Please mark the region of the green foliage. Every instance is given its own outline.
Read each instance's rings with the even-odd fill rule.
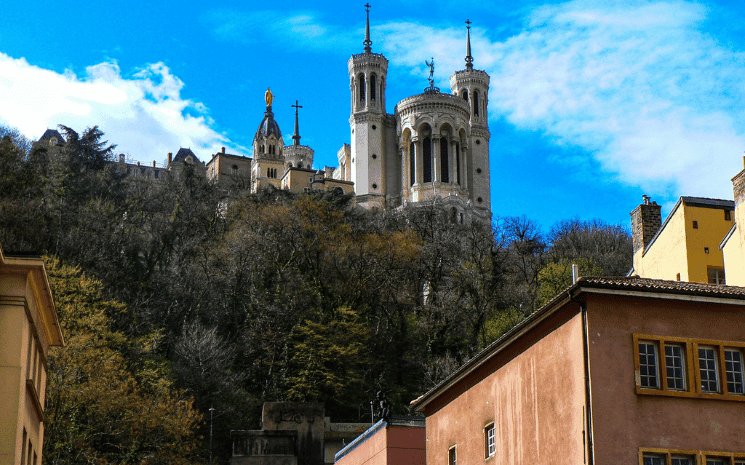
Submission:
[[[43,458],[46,463],[189,463],[194,456],[197,440],[194,431],[201,417],[192,407],[191,401],[173,387],[167,376],[169,370],[155,357],[151,357],[153,347],[142,341],[132,341],[123,334],[109,329],[110,318],[126,310],[123,304],[102,299],[102,283],[83,275],[79,269],[61,265],[56,259],[47,262],[50,282],[57,305],[62,331],[66,338],[66,347],[52,349],[48,366],[46,439],[44,445]],[[140,350],[146,369],[134,374],[124,355],[133,346]]]

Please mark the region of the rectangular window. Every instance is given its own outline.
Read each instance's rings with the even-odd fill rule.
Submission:
[[[666,465],[665,456],[656,454],[643,454],[643,465]]]
[[[706,460],[706,465],[729,465],[729,459],[725,458],[721,458],[707,457]]]
[[[707,267],[707,279],[709,284],[714,284],[723,285],[726,283],[724,270],[721,268],[711,267]]]
[[[692,224],[693,229],[698,229],[698,221],[693,221]]]
[[[492,424],[486,426],[485,430],[485,457],[487,458],[495,455],[496,450],[495,437],[495,432],[494,423],[490,423]]]
[[[457,465],[457,463],[456,446],[452,446],[448,451],[448,465]]]
[[[686,390],[686,385],[685,358],[684,356],[685,350],[684,346],[667,344],[665,346],[666,371],[667,379],[667,388],[673,390]]]
[[[719,392],[717,370],[717,357],[716,350],[711,347],[699,347],[698,351],[699,355],[699,364],[701,384],[701,388],[702,392],[716,393]]]
[[[637,394],[694,397],[699,397],[711,399],[722,398],[735,401],[745,401],[745,342],[726,341],[634,334],[635,381]],[[649,450],[653,455],[656,450]]]
[[[725,221],[731,221],[731,211],[729,210],[724,210],[724,217]]]
[[[671,465],[693,465],[695,464],[695,460],[690,457],[673,456],[671,459]]]
[[[657,352],[656,345],[650,342],[640,341],[638,346],[639,348],[639,363],[640,385],[646,388],[659,388],[657,370]]]
[[[22,442],[21,459],[21,465],[25,465],[26,463],[26,450],[27,436],[27,432],[25,428],[23,428]]]
[[[741,350],[733,348],[725,348],[724,352],[725,358],[725,368],[727,384],[727,392],[730,394],[745,394],[743,387],[743,358]]]

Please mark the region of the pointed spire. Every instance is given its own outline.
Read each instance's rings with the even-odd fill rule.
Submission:
[[[365,7],[367,15],[366,26],[366,32],[365,39],[363,43],[365,47],[364,48],[365,53],[371,53],[371,46],[372,42],[370,39],[369,15],[371,5],[366,2]]]
[[[298,101],[296,99],[296,104],[291,106],[295,108],[295,124],[294,133],[292,137],[293,141],[293,145],[296,146],[300,145],[300,140],[298,118],[298,109],[303,107],[298,105]]]
[[[467,26],[467,54],[465,59],[466,65],[467,70],[473,70],[473,58],[471,54],[470,32],[470,28],[472,23],[468,18],[465,22]]]

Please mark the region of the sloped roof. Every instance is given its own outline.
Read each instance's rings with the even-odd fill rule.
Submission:
[[[51,140],[52,138],[56,137],[60,143],[65,143],[66,141],[65,139],[57,130],[53,129],[47,129],[44,134],[40,137],[39,141],[47,140]]]
[[[180,148],[176,155],[172,161],[175,162],[185,162],[190,155],[195,162],[200,162],[200,161],[190,148]]]
[[[745,305],[745,287],[661,280],[634,276],[630,277],[580,277],[575,284],[568,287],[539,309],[465,363],[431,390],[411,402],[411,406],[417,411],[423,411],[427,405],[463,379],[536,325],[571,300],[584,293],[625,294],[631,296],[646,297],[688,300],[694,298],[725,299],[741,305]]]

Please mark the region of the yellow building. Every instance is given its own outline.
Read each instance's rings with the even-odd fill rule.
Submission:
[[[721,284],[725,282],[724,258],[720,245],[732,228],[734,223],[733,219],[734,201],[694,197],[681,197],[663,223],[661,223],[660,206],[644,195],[644,202],[631,213],[634,250],[632,274],[647,278]]]
[[[35,465],[40,463],[44,431],[44,408],[48,351],[50,346],[63,346],[64,342],[52,297],[44,263],[40,258],[28,256],[5,256],[0,246],[0,400],[0,465]]]
[[[745,169],[732,178],[733,185],[735,210],[735,223],[725,237],[720,246],[723,252],[724,262],[728,284],[739,286],[745,286],[745,228],[741,226],[745,224]]]

